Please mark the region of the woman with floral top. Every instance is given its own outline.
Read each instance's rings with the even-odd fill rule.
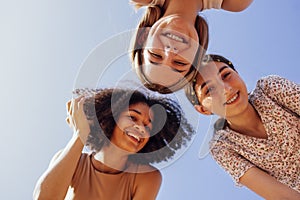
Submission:
[[[300,122],[299,118],[300,110],[300,85],[281,77],[273,75],[264,77],[257,81],[256,87],[249,95],[244,82],[239,75],[230,61],[223,57],[218,55],[207,55],[194,81],[184,89],[188,98],[198,112],[207,115],[215,114],[221,117],[215,124],[215,133],[210,144],[210,150],[213,157],[219,165],[227,171],[238,185],[244,185],[259,195],[267,199],[300,199]]]

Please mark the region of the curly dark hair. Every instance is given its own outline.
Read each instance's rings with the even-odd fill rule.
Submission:
[[[84,104],[84,108],[87,118],[90,122],[90,127],[91,131],[86,143],[92,150],[97,152],[105,145],[109,144],[118,118],[121,112],[128,108],[128,106],[138,103],[144,103],[153,109],[154,119],[152,123],[153,128],[150,134],[149,140],[143,148],[138,153],[130,155],[129,158],[132,162],[143,164],[156,163],[170,159],[175,153],[179,149],[183,146],[186,146],[188,141],[190,141],[195,132],[192,126],[188,122],[179,104],[175,101],[169,98],[156,96],[148,94],[148,95],[136,90],[116,88],[108,88],[104,89],[88,90],[91,97],[87,97]],[[86,89],[80,90],[75,90],[76,95],[81,95],[86,92]],[[159,131],[158,128],[162,128]]]

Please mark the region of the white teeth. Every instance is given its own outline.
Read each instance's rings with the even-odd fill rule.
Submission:
[[[165,36],[176,41],[180,42],[184,42],[184,39],[183,38],[173,34],[169,33],[168,32]]]
[[[229,104],[233,102],[237,99],[238,95],[237,93],[236,95],[234,95],[231,99],[226,102],[226,104]]]
[[[135,138],[138,142],[140,142],[140,138],[132,133],[131,132],[127,132],[127,136],[128,135]]]

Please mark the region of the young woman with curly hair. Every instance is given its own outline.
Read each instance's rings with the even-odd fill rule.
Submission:
[[[173,156],[175,152],[188,142],[194,133],[193,129],[187,122],[178,103],[170,99],[148,96],[138,91],[123,89],[103,89],[94,91],[92,95],[87,98],[86,94],[67,102],[68,117],[67,121],[74,133],[67,146],[54,156],[48,168],[38,181],[34,193],[34,199],[122,199],[134,200],[138,199],[153,200],[158,194],[162,178],[160,171],[150,164],[166,161]],[[91,153],[83,153],[84,145],[90,147]],[[76,94],[84,94],[79,89]]]
[[[137,8],[145,6],[146,10],[139,23],[132,41],[132,46],[130,50],[132,52],[130,57],[134,68],[141,82],[149,89],[163,93],[170,93],[180,89],[194,78],[202,58],[208,46],[209,35],[208,32],[208,25],[205,19],[199,15],[200,11],[211,8],[227,10],[227,11],[238,12],[244,10],[251,4],[253,0],[130,0]]]

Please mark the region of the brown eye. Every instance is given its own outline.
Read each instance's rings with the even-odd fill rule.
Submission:
[[[213,91],[216,89],[213,87],[208,87],[206,91],[205,90],[205,95],[207,95],[213,93]]]
[[[135,116],[129,115],[128,117],[133,121],[137,121],[137,118]]]

